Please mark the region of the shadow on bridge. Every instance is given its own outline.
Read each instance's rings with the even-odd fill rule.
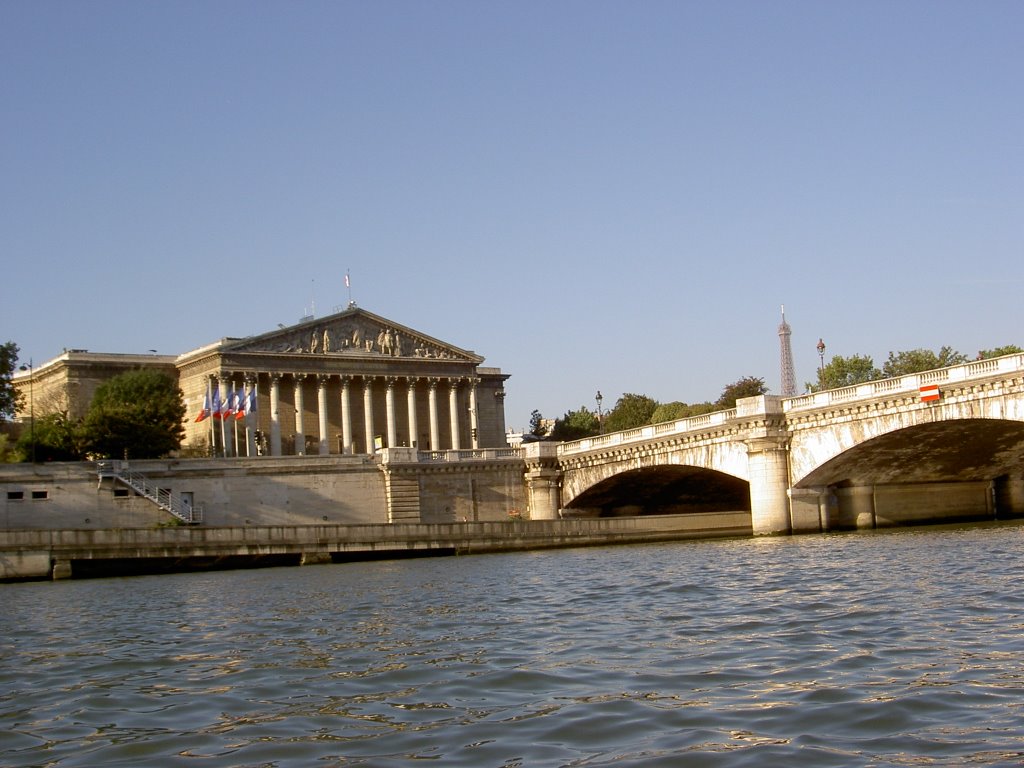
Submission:
[[[601,481],[574,499],[562,512],[563,517],[609,517],[698,513],[702,512],[751,511],[749,482],[717,471],[697,467],[665,465],[626,471]]]

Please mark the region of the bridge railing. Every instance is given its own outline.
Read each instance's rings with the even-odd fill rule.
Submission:
[[[823,391],[792,398],[782,398],[775,396],[761,396],[762,402],[741,402],[741,406],[775,412],[790,412],[825,407],[830,405],[894,394],[919,391],[922,386],[961,383],[1024,371],[1024,354],[1017,353],[1000,357],[973,361],[959,365]],[[732,409],[567,442],[557,444],[557,456],[566,456],[683,433],[704,430],[737,417],[752,415],[741,407],[740,411]]]
[[[1024,370],[1024,354],[1012,354],[1000,357],[974,361],[954,366],[897,377],[868,382],[836,389],[822,391],[782,400],[783,410],[787,412],[811,409],[862,399],[869,399],[885,395],[918,391],[922,386],[961,383]]]
[[[377,454],[378,459],[385,464],[396,463],[400,464],[417,463],[451,463],[471,461],[491,461],[501,459],[522,459],[521,449],[508,447],[502,448],[434,450],[422,451],[411,447],[383,448]]]
[[[474,449],[423,451],[417,452],[417,461],[422,462],[458,462],[478,460],[511,459],[521,458],[521,452],[516,448],[489,448],[485,449]]]
[[[667,422],[561,443],[557,446],[558,456],[570,455],[610,447],[644,441],[653,438],[702,430],[723,423],[736,416],[735,408]]]

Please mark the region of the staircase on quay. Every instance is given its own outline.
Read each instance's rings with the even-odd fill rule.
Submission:
[[[199,524],[203,522],[203,507],[183,500],[181,494],[156,486],[142,473],[130,469],[127,462],[113,461],[102,461],[97,463],[98,481],[109,480],[116,483],[121,483],[152,502],[185,524]]]

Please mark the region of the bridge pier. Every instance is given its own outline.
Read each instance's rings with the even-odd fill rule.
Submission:
[[[791,516],[791,529],[793,533],[815,533],[827,530],[831,497],[826,487],[817,487],[815,488],[790,488],[789,493]]]
[[[526,486],[529,514],[531,520],[551,520],[559,518],[559,487],[560,473],[550,469],[536,469],[526,472]]]
[[[72,565],[70,560],[55,559],[53,563],[51,574],[52,580],[59,580],[70,579],[72,576]]]
[[[996,479],[994,483],[994,492],[995,516],[1000,519],[1005,519],[1019,517],[1024,517],[1024,478],[1017,478],[1004,476]]]
[[[789,452],[785,440],[774,437],[747,440],[752,526],[754,535],[786,534],[792,532],[789,497]]]
[[[830,520],[828,528],[834,530],[872,529],[876,527],[875,492],[875,486],[854,486],[837,489],[836,493],[838,502],[835,518]]]
[[[559,519],[562,472],[558,462],[557,445],[537,442],[525,445],[523,449],[523,457],[526,462],[525,480],[527,501],[530,519],[535,520],[548,520]]]

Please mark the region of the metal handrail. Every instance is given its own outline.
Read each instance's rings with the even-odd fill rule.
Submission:
[[[99,462],[97,469],[100,480],[107,478],[121,482],[183,522],[190,524],[202,523],[204,511],[202,505],[183,503],[180,493],[152,486],[144,474],[123,467],[119,462]]]

